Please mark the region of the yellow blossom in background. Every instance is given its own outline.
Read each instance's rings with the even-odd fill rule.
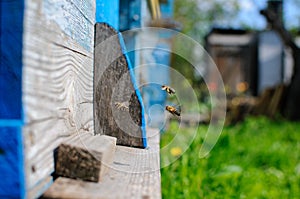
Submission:
[[[172,147],[170,151],[172,156],[178,156],[182,154],[182,149],[179,147],[173,147],[173,149]]]
[[[225,90],[226,94],[231,94],[232,92],[232,90],[230,86],[228,85],[223,85],[225,86]]]
[[[241,82],[236,85],[236,89],[237,91],[242,93],[246,91],[248,88],[248,83],[246,82]]]
[[[234,97],[231,101],[232,105],[237,106],[241,103],[241,99],[237,97]]]

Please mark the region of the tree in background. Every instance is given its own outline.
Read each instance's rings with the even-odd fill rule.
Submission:
[[[269,8],[265,8],[267,9],[261,10],[261,14],[264,15],[271,26],[271,28],[277,32],[280,36],[284,44],[292,50],[292,54],[294,62],[293,73],[293,75],[290,83],[288,86],[287,91],[287,95],[284,96],[283,113],[286,117],[292,120],[300,120],[300,109],[298,108],[298,104],[300,100],[300,49],[296,44],[292,35],[284,26],[284,24],[280,16],[271,9]]]
[[[230,26],[230,23],[233,18],[237,16],[239,9],[239,5],[238,0],[175,0],[174,5],[174,19],[182,24],[182,28],[181,32],[187,35],[203,45],[205,36],[210,30],[214,26],[221,26],[226,27]],[[172,58],[171,64],[174,69],[181,72],[193,87],[197,94],[200,98],[206,96],[199,94],[204,90],[206,90],[206,86],[202,84],[203,80],[201,77],[205,72],[202,65],[203,64],[202,55],[203,52],[197,52],[193,50],[193,46],[184,45],[179,41],[175,41],[172,47],[180,50],[184,56],[182,56],[191,60],[196,60],[199,65],[195,66],[199,70],[195,71],[192,65],[183,58],[177,55],[173,55]]]
[[[237,16],[240,7],[239,6],[238,0],[179,0],[175,0],[174,6],[175,6],[174,18],[181,23],[183,27],[182,32],[186,34],[201,43],[203,43],[203,38],[208,32],[212,26],[229,26],[232,19]]]

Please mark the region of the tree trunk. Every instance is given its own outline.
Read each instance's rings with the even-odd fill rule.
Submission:
[[[290,33],[285,29],[283,25],[278,18],[276,14],[271,11],[272,10],[264,9],[266,10],[261,10],[261,14],[265,16],[268,22],[272,25],[272,29],[274,29],[280,36],[285,45],[291,48],[294,61],[293,75],[291,81],[290,85],[288,85],[287,94],[285,99],[284,100],[283,110],[282,111],[284,116],[292,120],[300,120],[300,110],[297,106],[300,101],[300,50],[296,44],[295,43]]]

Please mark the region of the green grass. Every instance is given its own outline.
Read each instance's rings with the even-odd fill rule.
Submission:
[[[274,121],[262,117],[260,118],[248,118],[242,123],[233,126],[225,127],[217,143],[207,158],[201,159],[198,158],[199,152],[207,126],[200,126],[197,132],[197,136],[186,152],[176,161],[169,166],[161,169],[162,181],[162,192],[163,198],[209,198],[213,199],[222,198],[244,198],[257,199],[272,198],[278,199],[285,198],[300,198],[300,123],[290,122],[282,120]],[[161,137],[161,146],[167,145],[174,136],[177,127],[177,123],[171,123],[170,130],[166,131]],[[188,128],[181,130],[188,135],[193,130]],[[161,156],[161,161],[168,157]]]

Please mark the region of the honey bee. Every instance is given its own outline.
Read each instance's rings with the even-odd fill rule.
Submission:
[[[116,108],[123,111],[129,110],[129,108],[126,104],[125,106],[125,102],[116,102],[115,105]]]
[[[172,106],[167,105],[165,109],[173,115],[180,116],[181,114],[181,110],[180,105],[178,109]]]
[[[168,86],[164,85],[162,85],[161,88],[162,90],[166,90],[166,92],[170,95],[176,94],[175,93],[175,89],[172,88]]]

